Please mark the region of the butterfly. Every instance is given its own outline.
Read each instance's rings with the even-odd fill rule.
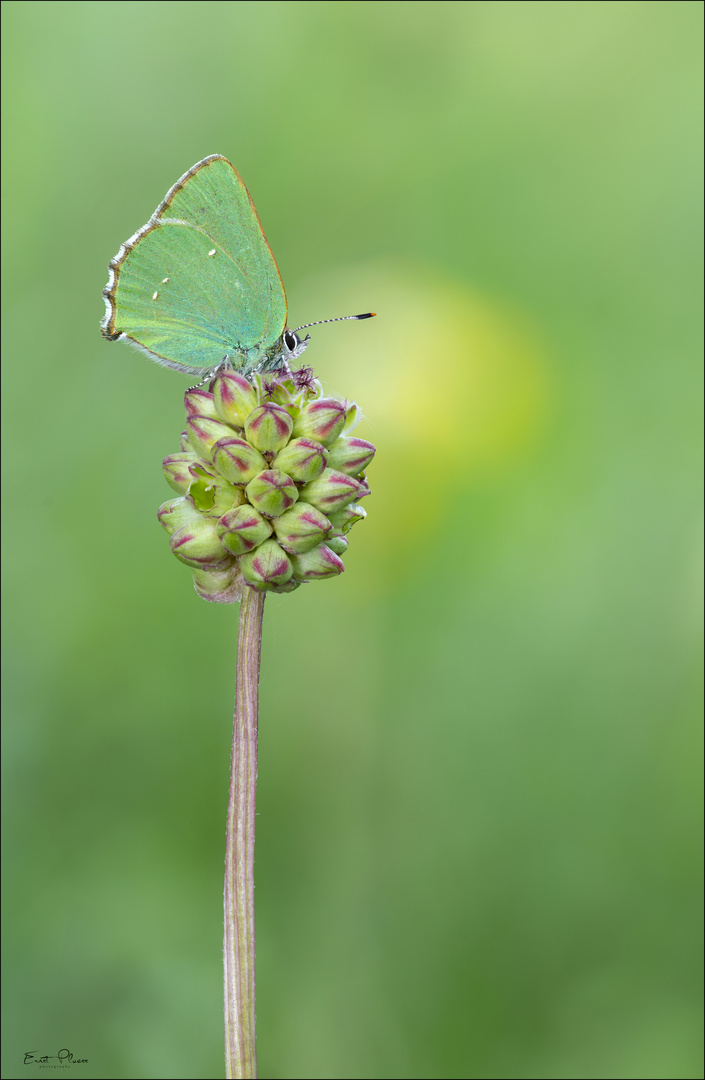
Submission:
[[[205,377],[226,366],[244,374],[288,367],[306,348],[311,337],[300,338],[298,331],[318,323],[287,329],[287,303],[283,283],[249,192],[235,167],[223,155],[213,154],[196,163],[172,186],[147,223],[125,242],[109,264],[109,278],[103,293],[106,310],[100,329],[105,339],[126,341],[163,366]],[[344,317],[365,320],[375,313]]]

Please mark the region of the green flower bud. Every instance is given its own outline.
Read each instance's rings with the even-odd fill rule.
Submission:
[[[236,564],[223,569],[217,570],[211,568],[207,569],[193,569],[193,575],[194,587],[199,596],[208,601],[218,603],[233,603],[239,601],[242,597],[242,580]]]
[[[375,455],[375,447],[370,442],[357,438],[340,437],[329,448],[328,467],[350,475],[355,476],[365,469]]]
[[[276,452],[282,449],[289,440],[293,427],[293,421],[288,411],[283,407],[272,402],[267,402],[252,411],[247,418],[245,424],[245,435],[250,444],[260,451],[265,452]]]
[[[327,518],[319,511],[305,502],[300,501],[295,505],[273,521],[275,533],[280,544],[289,553],[303,553],[320,544],[330,532],[330,524]]]
[[[276,585],[283,585],[292,577],[292,565],[288,556],[274,540],[270,538],[253,551],[240,557],[239,564],[244,580],[251,585],[258,587],[269,584]]]
[[[267,462],[260,452],[243,439],[235,437],[222,438],[213,445],[211,452],[213,463],[220,474],[233,484],[244,486],[260,472],[267,469]]]
[[[194,454],[194,449],[191,443],[188,435],[188,431],[184,431],[181,435],[180,440],[180,448],[181,452],[189,453]]]
[[[184,402],[187,415],[201,416],[213,419],[219,419],[215,409],[213,394],[206,391],[199,387],[194,387],[185,392],[184,398]]]
[[[210,452],[213,445],[220,439],[233,436],[232,428],[221,422],[207,417],[197,416],[190,416],[187,422],[187,430],[192,449],[206,461],[210,460]]]
[[[160,523],[170,535],[185,526],[200,520],[200,515],[192,499],[186,495],[178,498],[173,498],[162,504],[158,509],[157,516]]]
[[[320,398],[306,404],[302,407],[294,425],[294,435],[312,438],[328,446],[338,438],[345,424],[346,414],[346,404],[334,398]]]
[[[302,554],[293,555],[291,560],[294,574],[297,580],[308,581],[331,577],[341,574],[345,569],[342,559],[325,544],[321,544],[311,550]]]
[[[349,531],[356,522],[362,520],[367,516],[364,508],[355,503],[350,503],[342,509],[328,515],[330,521],[333,529],[333,536],[339,536],[345,534]]]
[[[292,480],[284,473],[275,469],[261,471],[245,488],[248,500],[264,515],[268,517],[276,517],[294,504],[299,496],[299,492]]]
[[[217,535],[215,521],[201,517],[198,521],[193,521],[173,533],[170,540],[170,548],[177,557],[188,565],[196,567],[207,566],[214,566],[218,568],[228,565],[226,554]]]
[[[326,540],[326,546],[337,555],[342,556],[344,555],[348,547],[348,541],[346,537],[342,536],[334,536]]]
[[[162,464],[167,483],[176,491],[181,494],[185,493],[193,480],[193,476],[190,470],[190,466],[198,464],[200,459],[192,452],[173,454],[165,457]]]
[[[354,500],[360,497],[361,485],[357,480],[344,473],[332,469],[326,468],[318,478],[302,488],[301,493],[301,498],[326,514],[335,512]]]
[[[239,428],[244,427],[246,418],[258,404],[257,394],[253,386],[245,377],[234,372],[226,371],[217,375],[212,384],[214,407],[219,418],[224,422]]]
[[[328,456],[328,452],[321,443],[313,439],[305,438],[295,438],[290,441],[280,452],[274,460],[272,466],[288,474],[294,481],[305,483],[316,479],[325,468]]]
[[[250,505],[244,504],[224,514],[218,522],[216,527],[216,531],[222,545],[230,554],[238,556],[250,551],[262,544],[272,534],[272,524]]]

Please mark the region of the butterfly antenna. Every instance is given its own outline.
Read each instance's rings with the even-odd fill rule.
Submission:
[[[367,313],[336,318],[321,320],[295,328],[293,332],[295,333],[302,329],[308,328],[312,326],[338,321],[353,320],[362,320],[377,316],[376,313],[372,312],[371,313]]]

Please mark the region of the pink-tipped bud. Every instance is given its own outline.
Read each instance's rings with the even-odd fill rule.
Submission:
[[[260,452],[244,440],[236,437],[229,437],[218,440],[211,449],[212,460],[218,472],[233,484],[245,486],[258,473],[267,468],[267,462]]]
[[[217,535],[215,521],[201,517],[199,521],[190,522],[171,535],[170,546],[173,554],[188,565],[197,567],[206,566],[214,566],[218,568],[228,565],[226,553],[223,548]]]
[[[184,398],[184,403],[187,415],[188,416],[196,415],[218,420],[218,414],[216,413],[213,394],[199,387],[194,387],[185,392]]]
[[[271,469],[260,472],[246,487],[246,494],[251,504],[257,508],[259,512],[268,517],[275,517],[282,513],[294,504],[299,496],[299,492],[292,480],[280,470]]]
[[[301,498],[326,514],[335,512],[354,500],[360,497],[361,486],[358,481],[344,473],[326,467],[320,477],[303,487],[301,491]]]
[[[281,406],[273,402],[267,402],[252,411],[245,422],[245,432],[248,442],[258,450],[262,452],[277,452],[283,448],[289,440],[293,427],[293,421],[288,411]]]
[[[265,541],[272,534],[272,524],[250,505],[245,504],[226,513],[217,523],[216,531],[222,545],[230,554],[238,556],[253,550]]]
[[[374,445],[364,440],[353,437],[340,437],[329,448],[328,467],[355,477],[365,469],[376,453]]]
[[[248,584],[258,587],[269,584],[274,585],[284,585],[292,576],[292,565],[288,556],[274,540],[270,538],[253,551],[240,557],[239,566],[244,579]]]
[[[365,473],[361,476],[356,478],[360,486],[360,491],[357,499],[361,499],[371,494],[371,489],[369,485]]]
[[[201,516],[192,499],[187,496],[170,499],[159,507],[157,514],[158,520],[170,535],[188,524],[198,522]]]
[[[190,416],[187,422],[187,430],[192,449],[206,461],[210,460],[210,452],[213,445],[222,438],[232,437],[234,433],[232,428],[218,420],[200,416]]]
[[[296,505],[274,520],[274,529],[278,540],[281,546],[290,553],[302,553],[311,549],[321,543],[330,532],[330,524],[327,518],[312,505],[299,501]]]
[[[272,463],[273,467],[277,468],[286,473],[296,482],[307,483],[317,478],[326,466],[328,456],[328,452],[318,440],[307,438],[295,438],[290,441],[280,452]]]
[[[239,428],[243,428],[247,417],[258,404],[257,394],[251,383],[243,376],[233,372],[226,371],[217,375],[212,384],[214,406],[218,417],[226,423]]]
[[[317,580],[335,576],[341,574],[345,569],[342,559],[325,544],[320,545],[305,553],[291,556],[294,575],[297,580],[304,581]]]
[[[173,454],[164,458],[162,465],[165,477],[171,488],[183,495],[188,489],[193,479],[190,467],[199,463],[199,458],[192,452]]]
[[[346,404],[334,398],[320,398],[306,404],[302,407],[294,425],[294,436],[311,437],[327,447],[338,438],[345,424],[346,412]]]
[[[242,599],[243,582],[236,565],[220,570],[210,569],[193,569],[193,580],[195,589],[199,596],[210,602],[228,604],[234,603]]]

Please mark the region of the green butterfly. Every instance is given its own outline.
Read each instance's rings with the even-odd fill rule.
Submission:
[[[221,155],[210,155],[193,166],[173,185],[148,222],[125,243],[109,264],[109,280],[103,292],[106,308],[100,331],[107,340],[126,340],[159,364],[188,373],[207,376],[225,366],[246,374],[285,367],[304,352],[310,337],[300,338],[296,330],[286,329],[287,301],[281,277],[247,188],[233,165]],[[371,313],[347,318],[360,319],[372,317]]]

